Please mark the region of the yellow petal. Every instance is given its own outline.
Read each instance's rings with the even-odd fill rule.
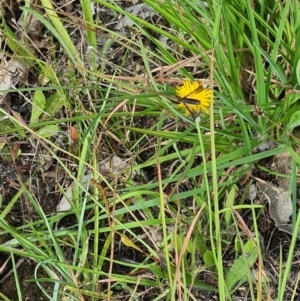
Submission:
[[[212,102],[212,98],[213,94],[212,90],[206,89],[203,86],[201,82],[197,81],[193,83],[191,81],[185,80],[181,86],[176,87],[176,94],[182,101],[178,104],[178,108],[184,111],[187,116],[192,114],[194,118],[199,115],[201,111],[203,111],[208,114],[209,113],[208,108]],[[188,103],[188,101],[184,101],[184,99],[198,100],[199,102],[198,104],[192,103]]]

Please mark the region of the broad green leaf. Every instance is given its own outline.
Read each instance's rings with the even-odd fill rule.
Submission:
[[[184,238],[181,234],[177,234],[174,232],[173,231],[171,238],[171,244],[173,248],[177,250],[178,253],[180,253],[182,249],[184,240]]]
[[[44,138],[48,138],[53,136],[57,134],[60,130],[60,128],[56,125],[48,125],[50,126],[46,126],[40,129],[36,132],[37,135],[42,137]]]
[[[38,122],[39,116],[42,114],[45,107],[45,97],[42,91],[38,90],[37,90],[34,95],[32,109],[30,121],[30,125],[31,125]]]
[[[193,251],[193,245],[195,242],[195,240],[190,239],[187,244],[187,250],[191,255]]]
[[[64,100],[64,95],[61,91],[57,91],[57,92],[53,94],[49,97],[46,100],[44,111],[44,114],[41,116],[40,121],[44,121],[50,119],[64,106],[66,106],[66,104]]]
[[[241,252],[241,247],[242,249],[241,242],[239,236],[236,236],[234,240],[234,244],[235,248],[234,247],[236,254],[237,254]]]
[[[300,125],[300,111],[296,111],[291,117],[287,126],[287,130],[290,132],[291,132],[297,127]]]
[[[210,267],[215,265],[215,261],[214,259],[213,252],[209,250],[205,252],[203,258],[204,262],[208,268],[209,267]]]
[[[243,283],[248,280],[247,279],[247,275],[249,275],[250,270],[252,266],[255,262],[258,256],[258,252],[254,242],[252,241],[254,240],[248,240],[243,249],[243,254],[236,259],[230,269],[227,275],[226,280],[226,285],[229,292],[231,293]]]
[[[227,209],[224,214],[224,218],[227,230],[228,229],[229,231],[229,229],[232,224],[232,212],[231,207],[234,205],[237,188],[234,184],[231,189],[227,195],[226,201],[225,202],[225,206]]]
[[[194,243],[196,243],[197,247],[197,249],[200,253],[202,257],[203,256],[207,250],[207,247],[206,242],[202,235],[198,234],[197,233],[196,239]]]

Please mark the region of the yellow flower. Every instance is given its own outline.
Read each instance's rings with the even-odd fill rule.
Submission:
[[[176,86],[176,94],[179,99],[178,108],[184,111],[186,115],[191,115],[194,119],[199,115],[201,111],[203,111],[208,114],[209,113],[208,109],[212,101],[212,94],[213,96],[212,90],[206,89],[203,86],[201,82],[197,81],[193,83],[189,80],[185,80],[181,86]]]

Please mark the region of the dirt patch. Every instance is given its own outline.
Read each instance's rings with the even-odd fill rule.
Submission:
[[[6,274],[5,279],[0,280],[0,292],[7,298],[12,301],[20,300],[17,289],[17,280],[19,283],[22,300],[49,300],[42,291],[35,281],[34,282],[36,270],[34,269],[36,268],[34,263],[29,261],[30,260],[18,259],[16,257],[17,275],[14,275],[11,264],[6,267],[4,274]],[[53,285],[49,284],[48,286],[45,282],[40,283],[40,284],[46,292],[53,290]],[[48,276],[44,273],[37,272],[38,278],[45,278]]]

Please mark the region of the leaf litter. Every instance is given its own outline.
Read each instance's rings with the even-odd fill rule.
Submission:
[[[293,213],[293,209],[290,186],[292,167],[292,157],[287,151],[278,155],[275,155],[273,159],[274,167],[274,172],[278,173],[277,178],[276,176],[278,185],[276,185],[271,182],[269,182],[258,179],[257,184],[258,188],[268,201],[269,205],[269,210],[270,216],[274,221],[276,226],[280,230],[292,234],[293,232],[293,228],[291,222],[291,217]],[[300,230],[297,235],[300,239]]]

